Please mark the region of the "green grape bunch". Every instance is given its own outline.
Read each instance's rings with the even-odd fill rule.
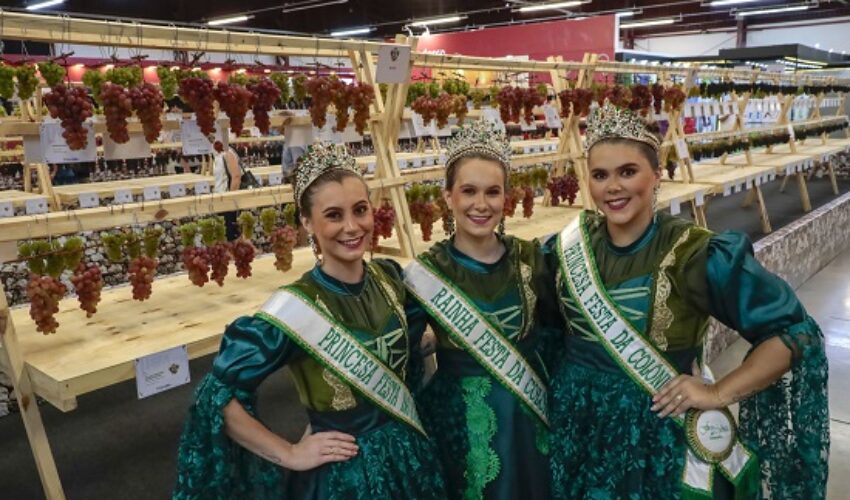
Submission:
[[[27,100],[32,98],[39,85],[39,81],[35,65],[25,64],[16,68],[15,73],[18,84],[18,97],[22,100]]]
[[[41,75],[49,87],[54,87],[63,81],[66,75],[66,71],[64,67],[52,61],[38,62],[38,68]]]

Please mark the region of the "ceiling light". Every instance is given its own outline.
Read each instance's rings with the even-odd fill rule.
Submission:
[[[212,20],[207,23],[207,25],[212,26],[216,26],[236,23],[243,22],[249,20],[249,16],[245,15],[240,15],[224,18]]]
[[[616,12],[615,15],[618,18],[627,17],[631,17],[637,14],[642,12],[643,11],[631,10],[630,11],[626,11]]]
[[[447,24],[457,22],[464,18],[460,16],[450,16],[448,17],[437,18],[413,22],[409,24],[410,26],[419,27],[438,24]]]
[[[759,0],[714,0],[709,3],[709,7],[717,7],[733,5],[741,4],[746,3],[752,3]]]
[[[757,15],[764,15],[798,11],[808,10],[811,5],[806,4],[802,5],[798,5],[785,7],[770,8],[753,10],[742,10],[735,13],[739,18],[742,17]]]
[[[623,29],[635,28],[640,27],[644,27],[674,24],[677,20],[673,18],[666,18],[664,19],[656,19],[641,21],[636,21],[627,23],[623,23],[619,26]]]
[[[282,13],[289,13],[299,11],[306,10],[328,6],[340,4],[344,4],[348,2],[348,0],[332,0],[330,1],[324,2],[316,4],[304,5],[295,4],[290,7],[286,7],[281,10]]]
[[[535,12],[545,10],[568,8],[577,6],[590,2],[584,1],[564,1],[560,2],[548,3],[542,4],[528,5],[518,9],[519,12]]]
[[[329,36],[335,37],[339,37],[355,35],[367,34],[371,32],[373,28],[367,27],[365,28],[360,28],[345,30],[331,32]]]
[[[26,7],[26,10],[31,11],[38,10],[58,5],[64,3],[64,0],[49,0],[43,2],[37,3]]]

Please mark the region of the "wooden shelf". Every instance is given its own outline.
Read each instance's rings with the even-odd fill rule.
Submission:
[[[46,196],[40,194],[30,193],[18,190],[4,190],[0,192],[0,202],[11,201],[16,208],[24,207],[28,200],[47,200]]]
[[[97,182],[55,186],[54,191],[59,198],[62,205],[72,205],[78,203],[80,194],[89,193],[96,193],[102,199],[112,199],[116,191],[123,190],[128,190],[134,195],[142,194],[145,188],[157,186],[167,194],[169,186],[181,184],[188,187],[193,187],[198,182],[208,182],[212,191],[215,177],[196,174],[175,174],[115,181]]]

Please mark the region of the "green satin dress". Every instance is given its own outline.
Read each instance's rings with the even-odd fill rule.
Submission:
[[[789,286],[756,262],[749,239],[738,233],[714,234],[683,220],[659,212],[646,232],[629,247],[616,247],[610,242],[603,217],[588,213],[587,221],[591,244],[602,281],[622,312],[684,373],[690,373],[693,361],[701,359],[709,315],[736,330],[754,346],[777,335],[793,353],[793,367],[788,376],[740,404],[740,440],[758,456],[758,466],[751,469],[736,487],[719,474],[714,474],[714,498],[816,499],[825,497],[829,435],[826,380],[827,372],[823,336]],[[681,480],[687,444],[682,429],[669,418],[659,419],[651,409],[651,398],[623,373],[590,332],[589,326],[566,291],[557,258],[556,237],[544,244],[558,299],[551,307],[560,309],[560,330],[566,333],[566,350],[563,359],[553,371],[551,385],[551,464],[554,499],[665,499],[688,498],[693,492],[682,489]]]
[[[424,427],[436,442],[439,456],[446,474],[448,499],[550,499],[548,471],[548,431],[537,417],[442,329],[416,301],[408,303],[408,320],[412,335],[419,335],[429,323],[437,336],[437,371],[417,400]],[[542,345],[536,321],[537,290],[546,283],[544,260],[539,245],[510,237],[503,237],[506,253],[498,262],[491,264],[482,263],[458,251],[449,240],[438,243],[422,256],[464,293],[497,324],[545,382],[547,374],[539,351]]]
[[[198,387],[180,443],[175,499],[378,499],[445,499],[444,483],[433,444],[417,431],[389,416],[307,354],[281,330],[263,318],[246,316],[238,319],[227,327],[213,370]],[[358,455],[347,461],[327,464],[306,472],[287,471],[258,457],[230,440],[225,433],[222,408],[235,398],[251,413],[255,414],[254,392],[263,380],[284,365],[290,368],[301,400],[307,410],[312,432],[337,431],[355,435],[359,449]],[[357,285],[345,284],[322,272],[318,265],[292,285],[311,298],[350,330],[360,342],[411,385],[420,382],[424,370],[419,347],[420,337],[408,335],[404,307],[406,292],[401,280],[400,269],[395,262],[377,259],[366,265],[365,279]]]

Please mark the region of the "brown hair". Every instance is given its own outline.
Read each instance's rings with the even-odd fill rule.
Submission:
[[[332,182],[342,183],[347,178],[356,178],[362,181],[368,195],[369,190],[368,186],[360,175],[353,171],[344,169],[333,169],[324,173],[314,180],[301,196],[299,202],[300,210],[300,214],[309,219],[312,209],[312,197],[320,186]]]
[[[464,163],[470,159],[477,159],[497,163],[502,169],[504,180],[504,188],[507,190],[509,183],[508,167],[499,160],[494,157],[484,154],[474,153],[459,158],[450,164],[448,166],[446,170],[445,185],[445,189],[450,192],[453,188],[457,172]]]

